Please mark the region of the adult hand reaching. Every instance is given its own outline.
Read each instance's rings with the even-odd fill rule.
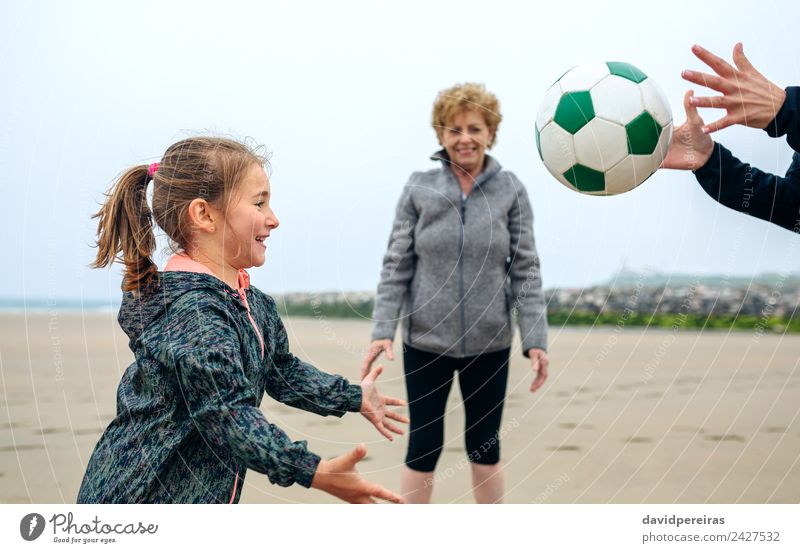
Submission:
[[[354,450],[342,456],[329,460],[321,460],[312,480],[311,487],[321,490],[350,503],[376,503],[374,497],[395,503],[405,503],[404,499],[399,495],[381,486],[366,481],[357,471],[356,464],[363,459],[366,454],[366,447],[360,443]]]
[[[698,113],[697,109],[690,101],[694,98],[692,89],[685,93],[683,102],[686,115],[686,120],[681,126],[674,129],[671,138],[667,153],[661,165],[662,168],[685,170],[695,170],[705,165],[713,151],[714,143],[710,136],[701,131],[705,123]]]
[[[361,381],[362,397],[361,414],[374,425],[379,432],[392,442],[394,438],[391,432],[400,435],[404,433],[402,429],[390,421],[390,419],[401,423],[409,423],[408,418],[388,409],[387,406],[392,405],[403,406],[407,403],[400,399],[382,395],[378,392],[375,381],[382,372],[384,366],[378,365]]]
[[[725,109],[727,114],[723,117],[702,127],[703,133],[711,133],[735,124],[742,124],[749,127],[764,129],[775,117],[785,100],[786,92],[770,81],[754,68],[744,54],[742,43],[737,43],[733,50],[734,67],[721,58],[697,45],[692,47],[692,52],[712,69],[717,75],[688,70],[682,71],[682,78],[696,84],[708,87],[722,93],[722,96],[704,97],[694,97],[690,100],[693,106]]]
[[[387,360],[392,361],[394,360],[393,349],[393,342],[391,339],[373,340],[372,341],[366,354],[361,369],[361,379],[363,380],[370,371],[372,363],[378,358],[381,353],[385,353]]]

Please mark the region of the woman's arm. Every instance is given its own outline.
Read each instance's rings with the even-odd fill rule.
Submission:
[[[273,484],[288,486],[296,482],[310,488],[320,457],[309,451],[305,441],[292,442],[282,429],[268,422],[258,406],[255,386],[246,378],[241,357],[241,347],[234,323],[222,305],[203,292],[189,292],[173,303],[167,312],[166,339],[159,353],[160,361],[167,366],[174,366],[183,401],[193,422],[203,438],[216,448],[229,451],[237,459],[250,468],[267,475]]]
[[[533,214],[526,190],[519,180],[512,173],[511,175],[516,191],[516,198],[509,213],[508,224],[510,236],[509,266],[508,273],[511,282],[512,298],[511,310],[516,313],[521,334],[523,354],[527,357],[531,349],[547,351],[547,324],[546,307],[542,285],[539,259],[535,245],[533,230]]]
[[[416,258],[414,251],[414,231],[419,216],[412,199],[413,176],[404,189],[398,202],[394,221],[386,253],[383,259],[383,266],[375,300],[373,313],[374,327],[371,340],[394,339],[399,315],[415,270]]]

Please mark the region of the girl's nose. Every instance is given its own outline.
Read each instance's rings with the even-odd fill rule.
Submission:
[[[267,223],[270,228],[273,229],[277,228],[279,226],[280,222],[276,215],[275,214],[272,210],[267,218]]]

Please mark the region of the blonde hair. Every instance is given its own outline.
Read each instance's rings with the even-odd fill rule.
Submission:
[[[480,83],[464,83],[455,85],[439,92],[434,103],[432,117],[432,125],[441,144],[443,133],[448,123],[457,113],[468,110],[472,110],[482,115],[487,126],[492,133],[491,143],[487,144],[487,148],[492,147],[496,141],[497,130],[502,119],[499,109],[499,102],[496,96],[486,90],[484,85]]]
[[[261,153],[263,147],[244,144],[227,138],[200,136],[179,141],[168,148],[151,178],[148,165],[139,165],[126,170],[106,193],[106,201],[93,217],[98,219],[97,242],[98,252],[92,268],[106,267],[117,261],[125,264],[122,291],[139,291],[148,286],[157,274],[157,267],[151,258],[157,244],[152,220],[162,229],[170,240],[172,249],[186,248],[190,237],[187,226],[187,213],[189,205],[194,199],[201,198],[224,211],[236,187],[252,164],[267,165],[267,157]],[[152,212],[147,203],[146,188],[152,177],[153,183]]]

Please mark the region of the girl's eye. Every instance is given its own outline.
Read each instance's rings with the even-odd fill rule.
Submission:
[[[261,208],[265,202],[264,201],[260,201],[255,204],[258,208]]]

